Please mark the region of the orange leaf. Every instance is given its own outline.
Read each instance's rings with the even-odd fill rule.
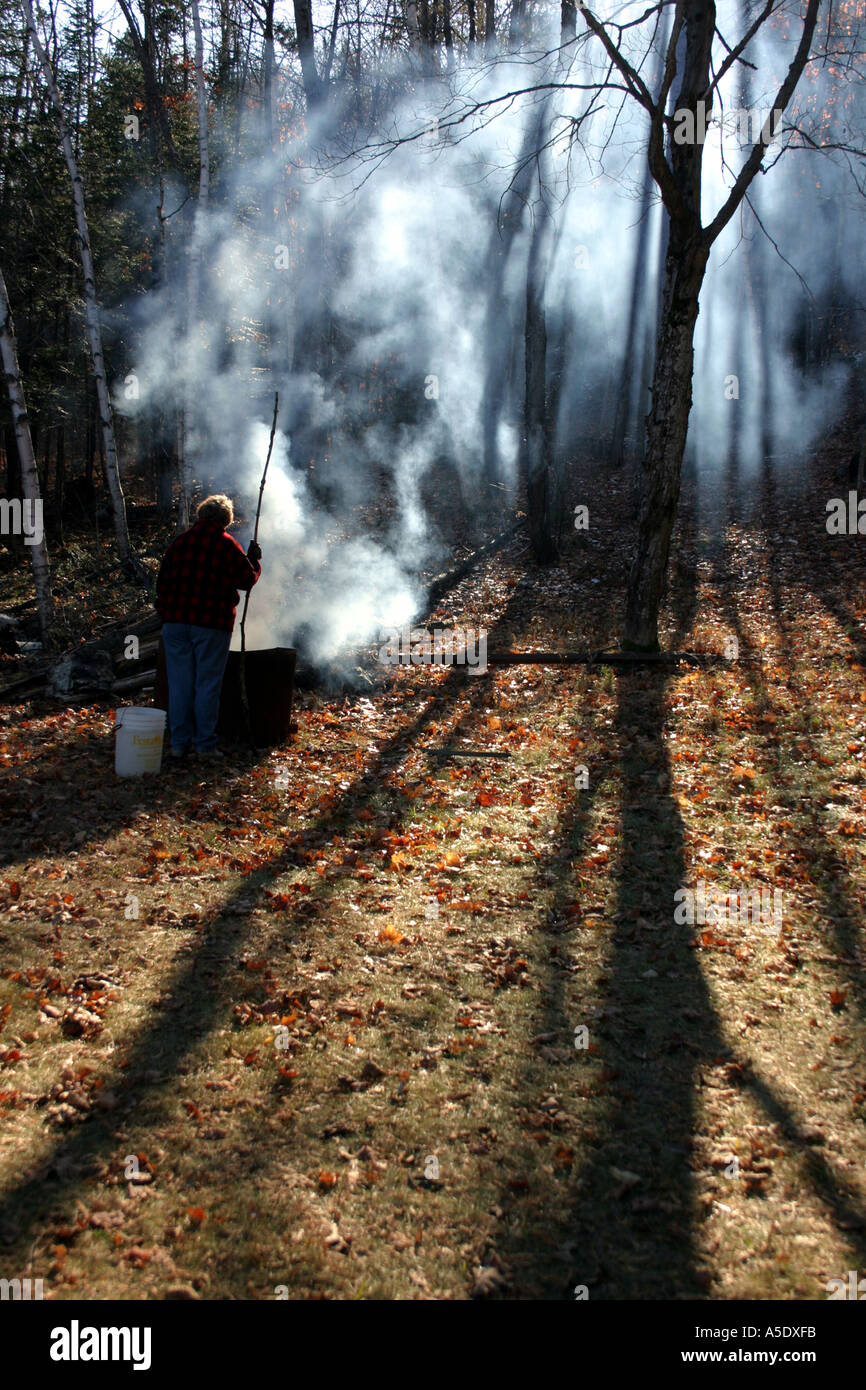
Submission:
[[[380,930],[377,935],[377,939],[383,943],[395,945],[404,940],[404,935],[394,927],[389,924]]]

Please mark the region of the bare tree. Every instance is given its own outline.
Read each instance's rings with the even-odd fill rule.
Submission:
[[[140,25],[129,0],[117,0],[127,22],[131,41],[142,70],[148,118],[155,136],[157,130],[169,164],[182,185],[186,187],[186,175],[181,157],[175,146],[166,104],[163,99],[157,69],[158,41],[156,31],[157,16],[154,12],[154,0],[142,0],[142,21]]]
[[[679,497],[682,464],[691,407],[695,328],[702,286],[711,247],[736,212],[761,167],[764,156],[808,60],[821,0],[808,0],[800,40],[767,120],[721,207],[706,227],[701,220],[701,178],[704,144],[699,135],[723,76],[739,61],[756,33],[777,7],[777,0],[770,0],[716,68],[711,59],[717,24],[714,0],[677,0],[660,93],[655,97],[621,48],[622,31],[613,24],[603,24],[586,8],[580,14],[628,92],[650,115],[648,161],[670,221],[646,440],[641,470],[641,500],[638,543],[629,578],[624,646],[651,651],[658,648],[658,616]],[[673,118],[666,115],[667,100],[679,68],[678,48],[683,40],[680,81]],[[665,150],[665,133],[673,120],[679,127]]]
[[[0,354],[10,401],[14,432],[20,464],[21,489],[24,500],[34,507],[40,502],[40,485],[29,424],[24,388],[19,367],[16,339],[10,303],[3,273],[0,267]],[[43,532],[40,527],[41,534],[30,547],[38,614],[43,638],[47,635],[54,617],[53,600],[50,584],[50,562]]]
[[[134,578],[144,578],[144,573],[133,554],[129,537],[124,496],[121,483],[110,399],[104,359],[99,308],[81,175],[78,169],[60,95],[51,65],[36,26],[31,0],[20,0],[34,51],[42,69],[44,79],[56,114],[62,147],[71,182],[76,224],[83,275],[86,325],[97,395],[105,458],[105,473],[110,495],[118,552],[122,564]]]
[[[199,192],[193,220],[188,261],[188,315],[187,332],[188,347],[191,352],[200,340],[199,309],[201,289],[201,250],[208,210],[210,168],[207,95],[205,86],[203,37],[198,0],[192,0],[192,14],[193,18],[199,153]],[[197,402],[191,370],[186,377],[180,457],[180,501],[178,511],[177,528],[179,532],[185,530],[189,523],[193,465],[195,457],[193,442],[198,436],[196,432]]]

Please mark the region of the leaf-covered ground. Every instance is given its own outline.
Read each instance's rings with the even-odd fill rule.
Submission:
[[[842,441],[830,441],[811,475],[755,491],[753,508],[738,515],[686,488],[664,625],[663,646],[718,654],[704,669],[501,667],[485,675],[392,669],[367,696],[299,702],[297,738],[267,755],[237,751],[224,767],[168,766],[158,779],[116,780],[109,708],[0,707],[2,845],[0,947],[0,1274],[41,1277],[55,1298],[575,1298],[825,1299],[827,1281],[866,1264],[866,1063],[864,1049],[866,734],[864,538],[826,535],[824,502],[843,492]],[[519,539],[442,601],[436,620],[485,625],[490,647],[610,648],[617,638],[627,566],[625,485],[597,473],[576,499],[590,504],[590,532],[570,537],[558,569],[535,571]],[[674,894],[701,881],[715,891],[779,890],[783,923],[677,924]]]

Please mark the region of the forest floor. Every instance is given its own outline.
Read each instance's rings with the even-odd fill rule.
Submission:
[[[169,765],[158,778],[115,779],[112,710],[36,704],[0,708],[0,1111],[0,1277],[43,1277],[48,1298],[355,1298],[826,1299],[828,1280],[866,1271],[866,575],[862,537],[827,536],[825,501],[844,494],[844,440],[830,440],[807,476],[765,487],[741,516],[686,487],[661,645],[718,655],[702,669],[504,667],[475,678],[457,670],[390,669],[366,695],[299,698],[297,737],[272,752],[235,751],[224,766]],[[437,622],[484,624],[489,647],[610,648],[618,639],[627,567],[624,484],[596,471],[578,498],[590,505],[589,533],[571,535],[555,570],[534,570],[521,538],[485,563],[439,605]],[[714,891],[778,890],[782,921],[678,924],[675,893],[702,882]],[[454,757],[454,747],[502,755]],[[722,655],[735,635],[740,658]]]

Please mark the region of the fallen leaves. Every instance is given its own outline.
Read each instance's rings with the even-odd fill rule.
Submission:
[[[464,1244],[451,1228],[425,1226],[423,1250],[454,1246],[456,1282],[426,1259],[423,1274],[433,1292],[485,1298],[509,1291],[510,1278],[470,1226],[488,1222],[489,1172],[503,1204],[537,1214],[571,1209],[586,1163],[610,1195],[643,1216],[651,1240],[683,1218],[675,1202],[666,1207],[627,1132],[610,1134],[603,1095],[616,1082],[616,1113],[632,1113],[641,1078],[651,1074],[662,1103],[651,1115],[685,1176],[684,1135],[720,1152],[734,1110],[760,1105],[745,1056],[751,1049],[758,1078],[780,1057],[811,1105],[827,1080],[862,1106],[866,1077],[836,1072],[837,1062],[862,1055],[856,1017],[830,1018],[847,1005],[846,961],[817,958],[810,936],[816,921],[840,952],[853,914],[841,893],[860,890],[858,845],[866,799],[844,750],[859,729],[792,738],[788,698],[797,719],[813,697],[766,682],[758,692],[734,670],[691,672],[662,689],[656,675],[580,673],[528,687],[517,672],[490,676],[492,712],[441,700],[430,736],[494,747],[508,707],[520,716],[506,727],[510,764],[463,760],[434,778],[412,729],[420,698],[410,692],[401,711],[378,690],[368,704],[380,747],[338,755],[332,740],[360,727],[359,701],[310,702],[305,729],[321,727],[322,760],[289,747],[237,780],[238,803],[203,790],[140,821],[124,812],[107,864],[147,898],[134,933],[151,992],[171,1004],[183,1000],[170,982],[178,962],[193,993],[213,994],[234,1032],[214,1026],[214,1077],[199,1108],[186,1089],[168,1106],[175,1148],[147,1202],[121,1197],[127,1208],[188,1212],[187,1229],[202,1226],[211,1203],[208,1167],[257,1182],[272,1157],[301,1173],[308,1247],[299,1264],[372,1249],[363,1200],[381,1221],[382,1276],[405,1294],[427,1217],[468,1227]],[[52,1046],[87,1056],[85,1031],[61,1042],[63,1010],[85,1009],[98,1021],[111,995],[95,976],[72,998],[61,981],[125,951],[122,890],[99,907],[90,882],[74,882],[77,864],[59,855],[46,863],[58,892],[38,892],[29,870],[10,867],[0,898],[18,928],[31,920],[45,932],[44,967],[17,953],[12,1005],[0,1005],[6,1067],[36,1068],[40,1050],[20,1041],[32,1025]],[[786,907],[806,967],[790,985],[765,973],[796,969],[773,938],[707,922],[698,955],[686,954],[662,889],[682,870],[710,875],[745,886],[785,873]],[[410,1191],[363,1156],[329,1146],[335,1134],[374,1135],[376,1125],[414,1151]],[[74,1073],[49,1102],[67,1106],[63,1123],[76,1124],[115,1097]],[[774,1200],[794,1178],[780,1161],[776,1180],[754,1149],[738,1192]],[[422,1173],[428,1148],[444,1156],[450,1193],[458,1188],[466,1210],[452,1219]],[[153,1273],[152,1232],[130,1223],[126,1265]],[[555,1249],[520,1267],[518,1297],[548,1277]],[[239,933],[225,960],[212,960],[201,921]],[[355,1259],[328,1262],[335,1288],[358,1291]],[[23,1131],[31,1105],[22,1084],[0,1095]],[[710,1029],[702,975],[729,1044],[743,1050],[736,1064]],[[591,773],[592,796],[575,792],[573,767],[579,760],[611,779],[607,787]],[[244,1164],[244,1141],[274,1133],[278,1147]],[[574,1048],[571,1025],[586,1017],[598,1038],[582,1053]],[[79,928],[103,935],[107,954],[82,958]],[[690,1169],[696,1187],[722,1183],[712,1161]],[[289,784],[273,806],[265,799],[278,760]],[[790,1150],[833,1139],[816,1121]],[[244,1107],[229,1130],[204,1126],[237,1103]],[[657,781],[668,750],[677,799]],[[834,786],[826,788],[816,753],[832,754]],[[476,1124],[487,1105],[500,1137]],[[143,861],[158,890],[131,877]],[[797,1049],[823,1059],[812,1077]],[[200,1160],[203,1139],[228,1141]],[[185,879],[202,902],[189,913]],[[96,1213],[92,1225],[114,1231],[114,1220]],[[118,1057],[128,1013],[118,1010]],[[341,1224],[357,1220],[355,1245]],[[666,699],[681,684],[683,703]],[[185,841],[171,834],[186,819]]]
[[[324,1242],[326,1248],[331,1251],[345,1255],[349,1254],[352,1238],[351,1236],[344,1236],[340,1231],[336,1222],[332,1221],[329,1226]]]
[[[359,1077],[355,1078],[345,1075],[338,1076],[337,1081],[338,1089],[347,1092],[363,1092],[384,1079],[386,1072],[375,1063],[369,1060],[364,1064]]]
[[[81,1006],[65,1009],[61,1019],[61,1027],[65,1036],[73,1038],[83,1038],[90,1041],[102,1032],[104,1025],[99,1015]]]

